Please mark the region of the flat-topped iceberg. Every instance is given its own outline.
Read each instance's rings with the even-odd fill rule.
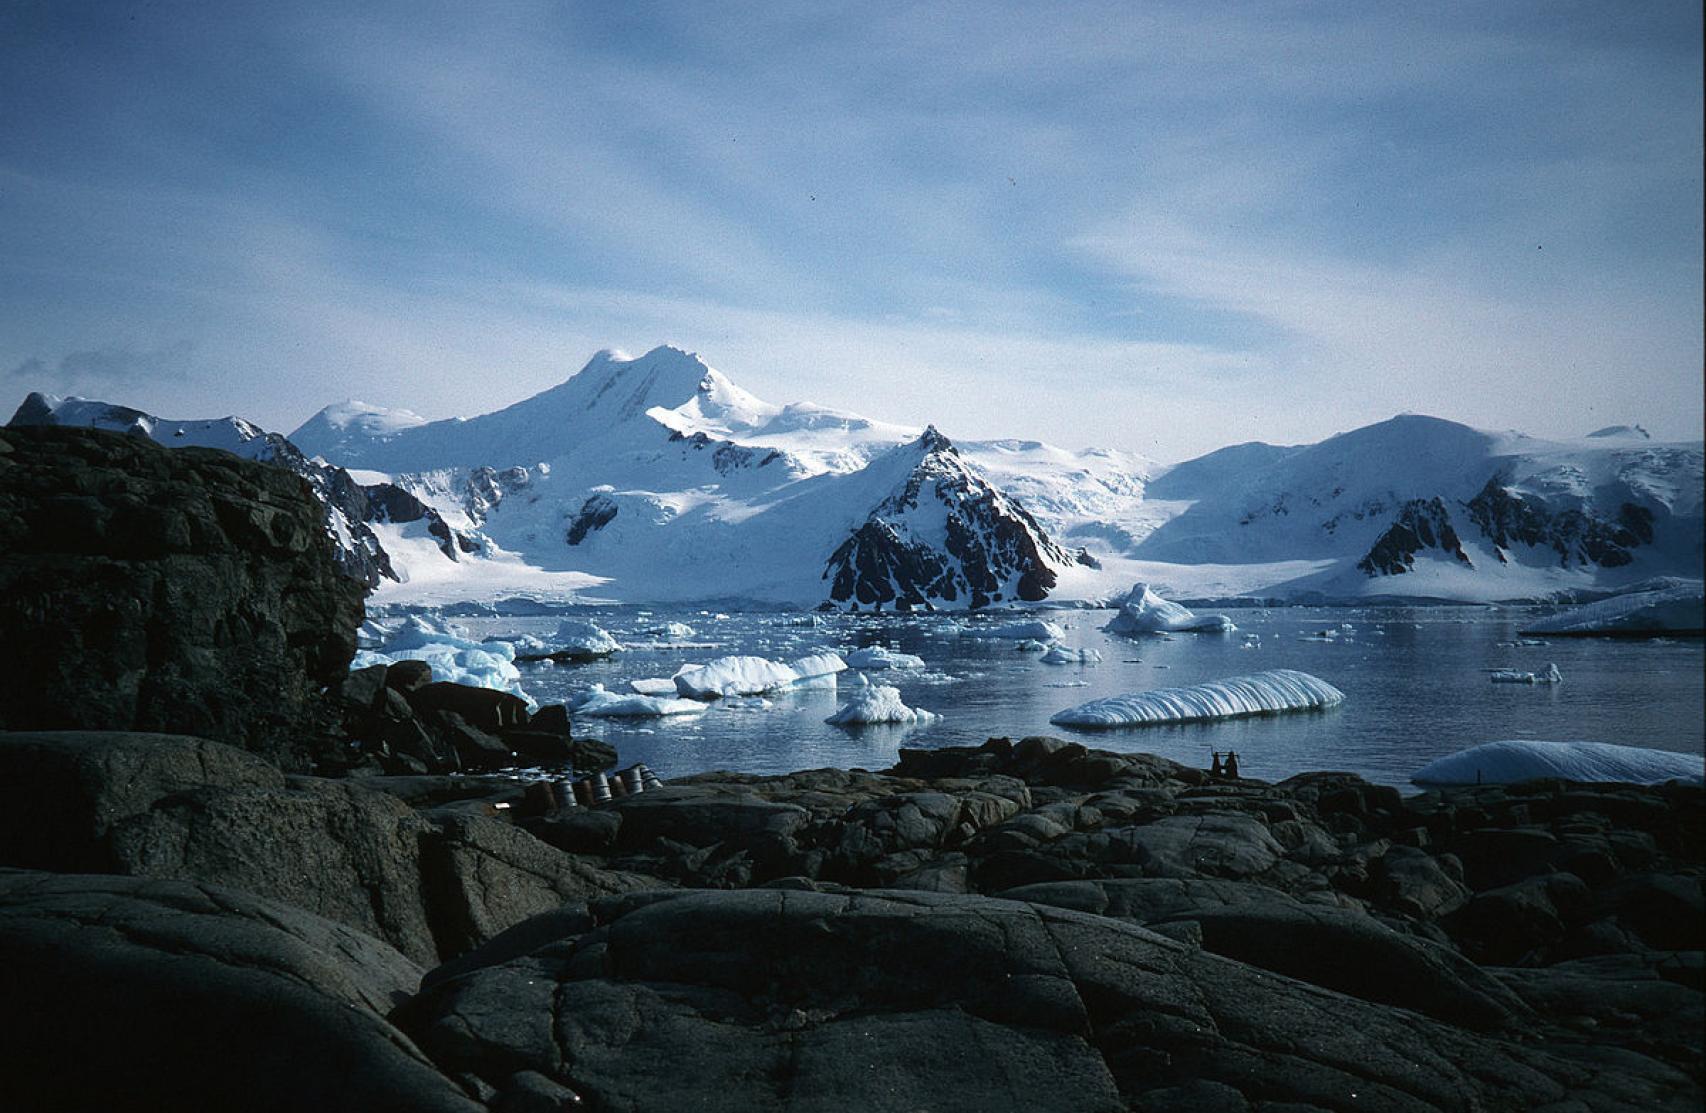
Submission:
[[[959,628],[958,633],[963,637],[1025,641],[1052,642],[1062,640],[1065,636],[1064,628],[1045,620],[1022,620],[987,626],[967,625]]]
[[[903,703],[898,688],[884,685],[872,685],[856,690],[849,702],[825,720],[829,724],[846,726],[883,723],[902,724],[920,724],[934,721],[941,717],[932,712],[909,707]]]
[[[1494,670],[1490,675],[1490,680],[1494,683],[1523,684],[1531,685],[1561,683],[1563,678],[1555,663],[1549,663],[1546,669],[1540,672],[1505,669]]]
[[[1296,670],[1280,669],[1193,685],[1101,698],[1058,713],[1049,719],[1053,724],[1086,727],[1107,727],[1188,722],[1327,708],[1343,702],[1344,694],[1321,679]]]
[[[1678,580],[1653,590],[1637,591],[1570,608],[1527,625],[1521,632],[1525,634],[1574,635],[1618,634],[1635,635],[1706,632],[1706,588],[1701,581]]]
[[[1198,615],[1181,605],[1164,599],[1154,592],[1146,582],[1135,583],[1121,603],[1117,613],[1104,629],[1112,633],[1129,634],[1182,632],[1228,632],[1237,629],[1226,615]]]
[[[899,669],[921,669],[925,667],[925,662],[921,657],[892,650],[882,646],[873,645],[856,649],[845,655],[845,662],[850,668],[870,670]]]
[[[834,675],[846,668],[846,663],[836,653],[822,652],[801,657],[790,663],[776,662],[763,657],[740,655],[722,657],[701,665],[686,667],[673,677],[676,692],[683,697],[702,700],[759,694]]]
[[[608,691],[601,685],[595,685],[592,689],[572,698],[567,705],[574,715],[596,717],[653,717],[704,712],[707,706],[701,701],[636,694],[625,694]]]
[[[1464,785],[1482,783],[1506,784],[1538,779],[1560,779],[1587,783],[1608,782],[1655,784],[1675,779],[1699,784],[1706,773],[1706,759],[1699,754],[1687,754],[1606,743],[1580,741],[1504,740],[1480,744],[1430,762],[1412,775],[1411,781],[1419,785]]]

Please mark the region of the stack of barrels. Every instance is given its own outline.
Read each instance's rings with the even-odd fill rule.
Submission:
[[[526,798],[529,812],[542,813],[575,806],[593,806],[606,803],[613,799],[661,787],[663,782],[643,763],[637,763],[631,767],[608,774],[601,772],[574,781],[538,781],[527,785]]]

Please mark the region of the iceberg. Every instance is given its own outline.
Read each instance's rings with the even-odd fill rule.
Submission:
[[[940,716],[927,710],[911,708],[904,704],[897,688],[884,685],[872,685],[858,689],[846,705],[825,720],[829,724],[846,726],[882,723],[903,724],[921,724],[938,720]]]
[[[1323,680],[1297,670],[1281,669],[1183,687],[1167,688],[1103,698],[1058,713],[1049,720],[1053,724],[1086,727],[1108,727],[1201,721],[1331,707],[1343,702],[1344,694]]]
[[[421,616],[410,616],[395,629],[384,635],[385,639],[378,647],[359,650],[350,664],[352,670],[379,664],[389,665],[405,659],[424,661],[431,666],[435,680],[506,691],[525,699],[531,707],[537,702],[522,688],[513,646],[503,641],[475,642],[460,627]]]
[[[614,637],[591,621],[580,619],[565,619],[559,625],[549,643],[555,647],[553,656],[562,655],[574,658],[590,658],[606,656],[623,648]]]
[[[1049,646],[1039,659],[1042,663],[1058,665],[1077,664],[1093,664],[1102,662],[1102,654],[1094,648],[1072,649],[1057,645]]]
[[[1701,581],[1678,580],[1653,590],[1635,591],[1571,608],[1529,624],[1520,633],[1581,636],[1599,634],[1637,636],[1664,633],[1682,633],[1699,634],[1706,631],[1706,586]]]
[[[1016,641],[1031,640],[1045,642],[1059,641],[1065,637],[1065,630],[1054,623],[1043,620],[1009,622],[990,626],[963,625],[956,631],[960,636],[989,639],[1008,639]]]
[[[1654,784],[1672,780],[1700,783],[1706,773],[1706,759],[1699,754],[1687,754],[1606,743],[1582,741],[1504,740],[1480,744],[1432,761],[1410,777],[1417,785],[1461,785],[1481,783],[1508,783],[1553,778],[1586,783],[1611,782]]]
[[[1198,615],[1181,605],[1161,598],[1144,582],[1135,583],[1121,603],[1117,613],[1104,629],[1112,633],[1127,634],[1182,632],[1228,632],[1237,629],[1226,615]]]
[[[678,692],[674,679],[670,678],[646,678],[629,680],[629,687],[637,694],[653,696],[673,696]]]
[[[823,652],[802,657],[789,664],[754,656],[727,656],[696,666],[688,666],[677,673],[673,679],[676,692],[683,697],[701,700],[760,694],[797,684],[832,677],[847,667],[838,654]]]
[[[845,655],[845,663],[852,668],[870,670],[899,669],[921,669],[925,667],[925,662],[921,657],[891,650],[882,646],[870,646],[857,649]]]
[[[1561,683],[1563,678],[1555,663],[1549,663],[1546,669],[1539,673],[1507,669],[1494,670],[1489,676],[1492,683],[1526,684],[1530,685],[1541,684]]]
[[[572,698],[567,705],[574,715],[597,717],[657,717],[680,714],[701,713],[706,710],[706,705],[699,701],[643,695],[626,695],[608,691],[601,685],[595,685],[592,689]]]
[[[680,641],[696,637],[696,630],[688,624],[670,621],[656,626],[649,627],[642,632],[647,636],[670,641]]]

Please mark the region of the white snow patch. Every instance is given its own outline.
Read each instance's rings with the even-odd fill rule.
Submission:
[[[1177,688],[1167,688],[1103,698],[1055,714],[1049,722],[1059,725],[1103,727],[1212,720],[1299,710],[1314,710],[1335,706],[1344,700],[1344,694],[1323,680],[1297,670],[1281,669]]]
[[[1412,782],[1422,785],[1446,785],[1488,783],[1515,783],[1532,779],[1553,778],[1582,782],[1624,782],[1650,785],[1674,779],[1697,783],[1703,780],[1703,757],[1698,754],[1686,754],[1598,742],[1578,741],[1500,740],[1481,744],[1432,761],[1411,776]]]

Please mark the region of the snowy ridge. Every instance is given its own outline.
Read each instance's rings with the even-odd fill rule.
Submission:
[[[1223,719],[1302,710],[1320,710],[1342,703],[1344,694],[1323,680],[1297,670],[1281,669],[1183,687],[1168,688],[1098,699],[1058,713],[1049,719],[1053,724],[1101,728]]]
[[[1575,741],[1506,740],[1484,743],[1438,759],[1418,770],[1411,778],[1417,785],[1464,785],[1482,783],[1508,784],[1538,779],[1558,779],[1587,783],[1623,782],[1639,784],[1655,784],[1673,780],[1700,783],[1706,770],[1706,760],[1701,756],[1597,742]]]

